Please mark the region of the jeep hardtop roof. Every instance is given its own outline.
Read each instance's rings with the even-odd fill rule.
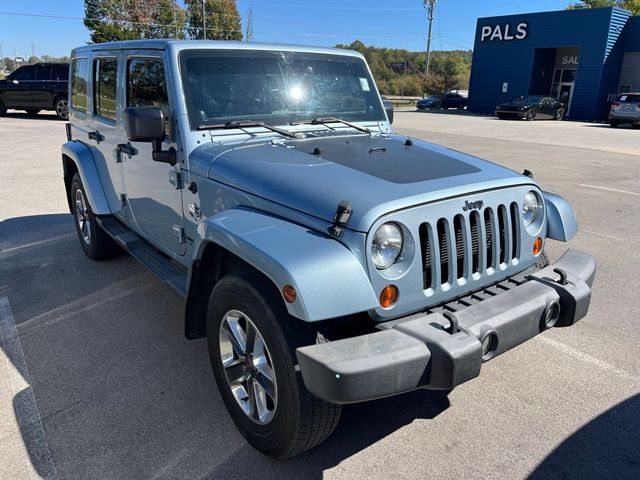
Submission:
[[[352,50],[297,45],[251,42],[229,41],[200,40],[144,39],[138,40],[118,41],[94,44],[78,47],[72,50],[71,57],[81,56],[91,51],[108,50],[123,50],[127,49],[138,50],[162,50],[171,49],[176,51],[190,49],[233,50],[260,51],[285,51],[339,55],[364,58],[359,52]]]

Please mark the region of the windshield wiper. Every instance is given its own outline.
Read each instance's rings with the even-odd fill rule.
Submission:
[[[353,128],[357,130],[365,133],[372,134],[372,130],[366,127],[361,126],[335,117],[319,117],[313,119],[309,121],[303,121],[293,122],[289,124],[293,126],[296,125],[321,125],[329,123],[341,123]]]
[[[269,130],[291,138],[298,138],[298,134],[265,123],[252,121],[230,121],[223,124],[202,124],[198,126],[198,130],[213,129],[240,129],[250,127],[262,127]]]

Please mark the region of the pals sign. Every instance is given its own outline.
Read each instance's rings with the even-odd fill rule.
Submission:
[[[481,42],[498,40],[499,41],[522,40],[526,38],[528,34],[528,24],[525,22],[520,22],[514,29],[510,24],[502,25],[496,25],[495,27],[486,25],[482,27],[481,34]]]

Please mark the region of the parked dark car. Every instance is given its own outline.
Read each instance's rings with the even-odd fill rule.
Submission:
[[[609,116],[609,122],[611,127],[616,127],[621,124],[627,123],[636,128],[640,128],[640,93],[626,93],[618,96],[612,104]]]
[[[467,98],[457,93],[450,92],[442,96],[433,95],[420,100],[416,105],[419,110],[430,108],[440,108],[444,109],[455,108],[461,110],[467,106]]]
[[[0,115],[4,115],[8,109],[25,110],[29,115],[34,115],[43,110],[54,110],[59,118],[67,120],[68,116],[68,87],[69,65],[57,63],[41,63],[39,64],[22,66],[13,72],[4,80],[0,80]]]
[[[500,119],[525,119],[531,121],[535,119],[550,119],[561,120],[564,116],[566,110],[564,104],[551,97],[535,96],[529,96],[527,97],[520,97],[512,102],[501,104],[496,107],[496,116]]]

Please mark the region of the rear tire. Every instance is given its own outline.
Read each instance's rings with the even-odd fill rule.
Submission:
[[[536,111],[532,109],[528,110],[530,111],[527,111],[526,118],[527,121],[533,121],[536,117]]]
[[[0,98],[0,116],[5,116],[7,112],[7,109],[3,101]]]
[[[38,115],[37,114],[41,111],[38,109],[28,109],[30,110],[26,110],[27,115],[32,116]]]
[[[300,372],[295,369],[297,363],[295,351],[297,347],[315,343],[316,330],[312,326],[290,316],[279,293],[270,281],[255,271],[247,269],[234,272],[220,280],[212,290],[207,311],[207,334],[210,358],[214,375],[222,398],[231,417],[240,432],[252,446],[266,455],[278,458],[290,458],[316,446],[322,442],[333,432],[339,421],[341,406],[328,403],[316,398],[306,389]]]
[[[619,122],[617,121],[611,120],[609,123],[611,128],[617,128],[619,126]]]
[[[80,177],[77,172],[72,179],[70,197],[76,230],[83,250],[86,255],[93,260],[105,260],[111,258],[117,254],[120,250],[118,244],[99,226],[88,202],[85,190]]]
[[[54,102],[54,107],[56,114],[60,119],[64,120],[68,120],[69,116],[68,107],[68,101],[67,97],[57,97]]]

